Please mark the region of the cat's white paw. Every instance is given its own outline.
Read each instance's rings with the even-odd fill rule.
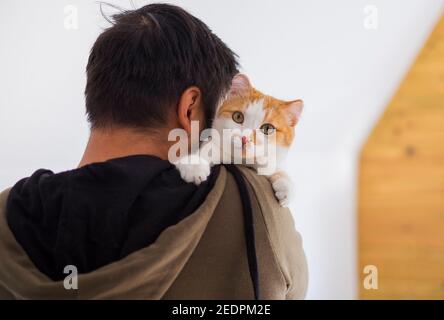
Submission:
[[[274,178],[276,179],[272,179],[272,185],[274,192],[275,190],[275,195],[279,202],[282,207],[288,207],[292,197],[293,188],[291,180],[286,176],[282,175],[280,176]]]
[[[211,168],[210,163],[205,159],[200,157],[197,155],[190,155],[180,159],[175,165],[179,172],[180,172],[181,178],[185,181],[189,183],[193,183],[199,185],[208,178],[209,174],[210,176]]]

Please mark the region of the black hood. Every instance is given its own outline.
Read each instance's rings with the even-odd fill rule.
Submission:
[[[39,169],[31,177],[20,180],[11,190],[7,202],[7,219],[9,226],[17,241],[23,248],[40,271],[55,281],[64,278],[63,270],[66,265],[75,265],[80,273],[86,273],[124,257],[133,252],[154,243],[162,231],[193,213],[203,202],[213,186],[218,174],[217,167],[206,182],[198,186],[184,182],[175,168],[168,162],[152,156],[136,155],[92,164],[76,169],[56,174],[49,170]]]

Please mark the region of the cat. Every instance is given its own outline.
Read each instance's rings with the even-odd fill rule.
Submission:
[[[225,100],[219,107],[212,125],[212,133],[208,140],[202,144],[198,152],[181,158],[175,164],[182,178],[187,182],[192,182],[198,185],[207,179],[212,165],[223,163],[242,163],[254,168],[260,173],[268,177],[272,185],[275,195],[281,206],[285,207],[289,205],[292,194],[292,183],[284,169],[286,157],[295,135],[295,127],[299,120],[303,107],[303,100],[283,101],[262,93],[253,87],[248,77],[243,74],[238,74],[233,78],[231,88]],[[219,136],[219,140],[213,138]]]

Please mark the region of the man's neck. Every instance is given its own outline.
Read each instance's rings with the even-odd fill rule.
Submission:
[[[93,163],[106,161],[110,159],[134,155],[138,155],[142,154],[147,155],[153,155],[165,160],[168,158],[168,151],[169,145],[168,140],[160,141],[159,134],[140,133],[132,129],[123,128],[105,129],[93,129],[91,132],[88,143],[78,167],[81,167]]]

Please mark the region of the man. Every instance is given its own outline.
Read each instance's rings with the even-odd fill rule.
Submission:
[[[277,203],[267,179],[259,176],[246,168],[216,167],[206,182],[198,186],[183,182],[177,171],[168,161],[168,151],[172,143],[168,141],[168,133],[174,128],[183,128],[191,138],[191,121],[200,121],[201,129],[210,125],[217,106],[230,87],[231,80],[237,72],[236,56],[205,24],[179,7],[163,4],[151,4],[137,10],[123,12],[115,16],[113,25],[102,33],[93,46],[87,66],[86,109],[91,128],[90,138],[78,168],[56,174],[42,169],[0,194],[0,298],[37,299],[102,299],[113,298],[136,299],[295,299],[304,297],[307,284],[307,268],[299,234],[295,231],[291,214]]]

